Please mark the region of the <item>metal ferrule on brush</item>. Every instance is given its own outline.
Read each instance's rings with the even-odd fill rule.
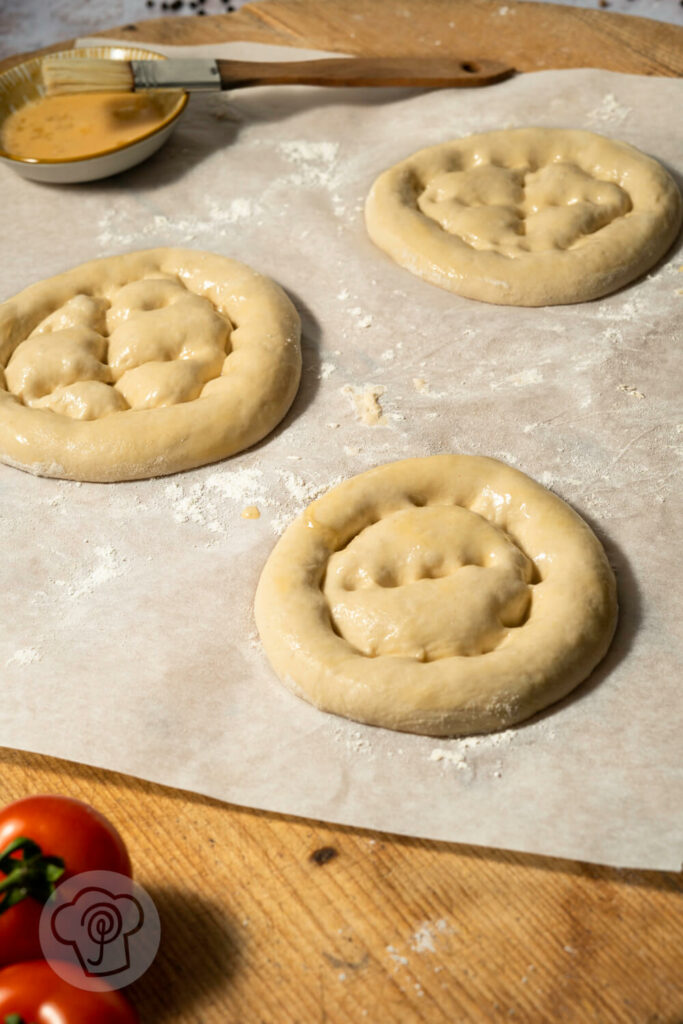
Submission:
[[[173,59],[171,60],[130,60],[135,91],[142,90],[173,90],[184,89],[194,91],[217,91],[222,88],[217,62],[210,59]]]

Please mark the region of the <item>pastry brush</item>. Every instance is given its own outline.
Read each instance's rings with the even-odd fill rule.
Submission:
[[[498,61],[419,57],[361,57],[279,62],[260,62],[214,59],[119,60],[46,57],[42,63],[42,75],[47,95],[83,92],[123,92],[155,90],[218,91],[262,85],[309,85],[342,87],[379,86],[404,86],[422,88],[465,87],[481,86],[502,80],[512,74],[514,69]]]

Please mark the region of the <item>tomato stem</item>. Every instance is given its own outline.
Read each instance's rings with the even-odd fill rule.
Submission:
[[[57,880],[61,877],[65,869],[64,861],[60,857],[44,855],[40,846],[31,839],[24,837],[17,837],[0,854],[0,874],[5,875],[0,884],[0,915],[25,898],[30,897],[44,904],[55,890]]]

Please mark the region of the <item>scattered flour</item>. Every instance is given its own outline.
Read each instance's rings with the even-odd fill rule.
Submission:
[[[264,212],[261,203],[246,197],[236,197],[223,203],[212,199],[207,202],[206,212],[202,215],[196,214],[191,217],[174,214],[160,213],[142,220],[135,210],[130,210],[122,203],[114,203],[108,207],[98,222],[98,241],[101,247],[132,245],[148,239],[155,239],[160,236],[187,241],[203,237],[226,236],[238,221],[256,225]]]
[[[608,297],[599,304],[594,315],[596,319],[612,321],[634,322],[647,312],[647,301],[641,296],[632,295],[623,301],[616,301],[619,297]]]
[[[244,467],[239,469],[223,469],[212,473],[204,480],[185,488],[177,481],[167,484],[164,489],[164,494],[169,503],[173,519],[179,523],[193,523],[216,535],[226,533],[233,529],[235,520],[245,506],[270,511],[272,528],[278,535],[308,504],[342,481],[340,476],[324,482],[313,482],[286,469],[278,475],[278,488],[271,490],[266,486],[263,471],[257,467]],[[301,456],[287,456],[298,462]]]
[[[472,736],[449,741],[448,746],[432,748],[428,759],[433,762],[442,762],[452,765],[458,770],[468,770],[472,771],[479,766],[483,756],[493,750],[497,750],[508,745],[513,741],[517,734],[515,729],[509,729],[501,732],[478,736]],[[493,774],[496,778],[500,778],[499,762],[495,764]]]
[[[431,761],[447,761],[454,764],[457,769],[468,769],[469,765],[463,753],[459,751],[451,751],[440,748],[436,748],[431,751],[430,758]]]
[[[497,390],[512,387],[525,387],[543,382],[543,376],[538,367],[529,367],[517,373],[508,376],[497,381],[493,381],[489,384],[492,390]]]
[[[396,963],[404,966],[408,964],[408,958],[399,954],[393,945],[389,945],[385,948],[390,958]]]
[[[332,189],[336,188],[337,176],[334,168],[339,150],[339,143],[328,141],[289,140],[278,143],[277,149],[283,158],[297,167],[297,171],[288,178],[289,183],[298,187],[324,187]]]
[[[631,112],[631,108],[625,106],[619,102],[613,93],[607,93],[596,107],[587,113],[587,121],[589,125],[603,124],[608,123],[612,126],[622,124]]]
[[[348,753],[359,753],[368,754],[372,753],[372,747],[368,739],[365,738],[360,730],[355,730],[351,732],[343,726],[338,726],[333,729],[332,736],[335,742],[344,744]]]
[[[350,310],[350,314],[355,318],[357,326],[364,329],[372,326],[373,320],[372,315],[364,313],[360,307],[355,307]]]
[[[41,660],[42,655],[36,647],[25,648],[17,649],[7,660],[5,664],[8,666],[12,664],[16,664],[22,666],[30,664]]]
[[[95,556],[94,565],[84,578],[78,581],[71,581],[58,579],[54,580],[55,585],[63,587],[68,595],[75,600],[93,593],[99,587],[124,574],[126,567],[127,559],[119,555],[111,545],[95,547],[94,552]]]
[[[415,932],[411,944],[411,949],[416,952],[420,953],[436,951],[434,940],[434,936],[429,923],[425,921]]]

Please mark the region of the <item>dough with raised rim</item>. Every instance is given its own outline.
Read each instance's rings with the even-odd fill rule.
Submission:
[[[488,457],[440,455],[389,463],[343,482],[315,502],[287,529],[268,559],[256,591],[256,620],[268,658],[282,681],[298,695],[325,711],[373,725],[439,737],[499,730],[521,721],[563,697],[587,677],[607,651],[617,620],[616,584],[602,546],[585,522],[562,500],[519,471]]]
[[[606,295],[643,274],[665,253],[674,240],[681,223],[681,196],[675,182],[659,163],[629,145],[584,131],[525,128],[475,135],[423,149],[383,173],[372,186],[365,207],[366,226],[372,240],[401,266],[430,282],[466,297],[499,304],[538,306],[580,302]]]
[[[250,446],[268,434],[284,416],[296,394],[301,372],[300,320],[292,304],[279,286],[245,265],[219,255],[192,250],[161,248],[95,260],[30,286],[0,306],[0,460],[39,475],[87,481],[116,481],[164,475],[216,461]]]

